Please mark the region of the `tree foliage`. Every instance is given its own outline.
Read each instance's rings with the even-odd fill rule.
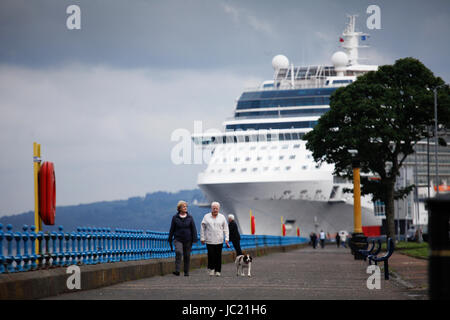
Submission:
[[[330,110],[320,118],[314,129],[304,136],[308,147],[316,161],[335,164],[335,174],[342,177],[352,178],[352,158],[348,150],[356,149],[361,163],[361,172],[375,174],[380,180],[362,179],[363,184],[361,190],[362,194],[373,194],[373,199],[385,202],[389,226],[389,215],[393,215],[393,199],[404,196],[413,189],[411,185],[399,190],[394,190],[395,181],[407,156],[414,152],[414,145],[419,141],[432,135],[434,130],[427,130],[429,126],[434,125],[434,101],[433,88],[444,84],[443,80],[436,76],[419,61],[413,58],[404,58],[396,61],[394,65],[386,65],[379,67],[378,71],[372,71],[361,76],[353,83],[334,92],[330,99]],[[447,84],[438,90],[438,117],[441,129],[450,128],[450,107],[449,88]]]

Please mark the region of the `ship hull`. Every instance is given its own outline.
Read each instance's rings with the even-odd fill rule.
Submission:
[[[218,201],[221,205],[221,213],[226,214],[234,214],[237,219],[241,232],[245,234],[251,234],[250,217],[250,209],[255,218],[256,234],[277,235],[282,235],[281,216],[286,226],[286,236],[296,236],[298,226],[301,235],[306,237],[312,232],[318,232],[322,230],[331,234],[343,230],[352,232],[354,227],[353,214],[353,203],[348,201],[333,202],[294,198],[296,192],[282,196],[275,195],[268,197],[270,190],[301,189],[305,183],[297,183],[293,182],[288,185],[281,181],[279,186],[275,183],[246,183],[198,184],[209,201]],[[362,202],[366,204],[362,209],[362,226],[381,226],[381,219],[375,216],[367,198]]]

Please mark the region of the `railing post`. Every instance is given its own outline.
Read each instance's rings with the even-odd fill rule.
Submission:
[[[82,260],[82,264],[88,264],[87,255],[87,246],[86,240],[87,242],[87,237],[86,228],[82,227],[84,228],[81,228],[81,232],[82,248],[81,254]]]
[[[28,245],[28,241],[30,237],[30,235],[27,231],[29,226],[25,225],[23,227],[22,239],[24,243],[24,253],[23,257],[24,265],[23,267],[24,271],[29,271],[31,268],[31,252],[29,255]]]
[[[13,263],[12,246],[13,235],[11,231],[12,230],[12,226],[13,225],[9,224],[7,226],[7,231],[5,234],[5,238],[7,241],[7,255],[5,259],[6,259],[7,266],[6,268],[9,274],[15,272],[15,270],[12,263]]]
[[[57,258],[58,257],[57,252],[57,240],[58,234],[54,231],[53,230],[50,234],[50,236],[52,240],[52,251],[51,255],[52,259],[52,266],[59,266],[59,262]]]
[[[126,261],[125,254],[125,233],[122,232],[121,229],[117,232],[119,232],[119,240],[120,246],[119,255],[120,261]]]
[[[92,260],[93,264],[97,264],[98,262],[98,251],[99,244],[97,231],[99,230],[97,228],[93,228],[92,231],[92,238],[93,242],[92,253],[93,258]]]
[[[58,241],[59,243],[59,250],[57,254],[58,260],[58,265],[60,266],[64,266],[64,251],[63,244],[64,238],[63,227],[61,226],[58,227],[59,232],[57,234]]]
[[[146,258],[149,259],[151,258],[151,236],[149,230],[147,230],[146,233],[146,246],[147,254]]]
[[[29,234],[30,243],[31,253],[30,257],[31,259],[31,268],[32,270],[36,270],[37,269],[36,258],[37,260],[36,249],[36,244],[37,234],[35,233],[36,227],[33,225],[30,227],[31,231]]]
[[[102,257],[101,262],[103,263],[108,262],[108,249],[106,240],[108,235],[106,232],[108,231],[106,230],[108,229],[104,228],[101,230],[102,248]]]
[[[110,228],[106,228],[105,231],[106,250],[106,257],[105,262],[109,263],[110,261],[111,263],[111,255],[112,253],[111,248],[112,250],[111,243],[111,239]]]
[[[97,247],[96,245],[97,251],[97,263],[103,263],[103,252],[104,248],[103,239],[103,228],[97,228],[97,235],[96,233],[97,239]]]
[[[69,266],[71,263],[71,245],[70,247],[71,239],[71,234],[69,233],[65,233],[64,236],[66,246],[64,256],[65,261],[64,266]],[[72,242],[73,244],[73,241]]]
[[[128,229],[126,230],[125,231],[125,261],[130,261],[130,257],[131,235]]]
[[[25,270],[22,267],[22,258],[20,250],[20,243],[22,239],[22,236],[20,232],[16,232],[15,234],[14,232],[14,238],[16,241],[16,255],[14,256],[14,260],[16,263],[16,270],[17,272],[21,272]]]
[[[0,222],[0,274],[5,272],[5,268],[4,266],[5,262],[5,258],[3,254],[3,244],[4,234],[2,230],[3,226]]]
[[[119,235],[116,230],[114,233],[114,240],[115,244],[114,255],[114,262],[116,262],[120,261],[120,250],[119,252],[120,244],[120,239]]]
[[[76,235],[77,245],[76,255],[77,259],[77,264],[80,265],[82,264],[82,245],[81,247],[82,235],[81,228],[79,227],[78,226]]]
[[[87,253],[87,263],[88,265],[93,264],[92,257],[92,229],[89,227],[88,226],[86,235],[88,244]]]
[[[129,251],[129,260],[131,261],[135,260],[135,247],[136,231],[132,230],[130,230],[129,236],[130,236],[129,240],[130,244]]]
[[[76,265],[77,263],[77,255],[76,246],[77,238],[77,233],[73,231],[73,232],[70,233],[71,247],[70,255],[71,259],[70,261],[70,265]]]
[[[50,250],[50,235],[48,231],[46,232],[44,232],[43,235],[45,242],[45,248],[44,261],[45,259],[44,267],[46,268],[50,267],[50,257],[51,259]]]
[[[43,249],[44,241],[44,235],[43,231],[38,231],[37,235],[38,245],[38,250],[39,250],[37,254],[38,265],[37,267],[39,268],[43,268],[44,266],[44,258],[45,258]]]

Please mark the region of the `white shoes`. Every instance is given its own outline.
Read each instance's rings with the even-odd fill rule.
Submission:
[[[222,275],[221,274],[220,272],[215,272],[215,270],[213,269],[207,269],[209,276],[214,276],[214,275],[218,277]]]

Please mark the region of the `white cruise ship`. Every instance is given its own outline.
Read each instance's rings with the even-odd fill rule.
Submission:
[[[232,117],[224,122],[224,133],[196,134],[192,136],[195,145],[210,149],[212,154],[208,166],[198,177],[198,184],[209,201],[220,201],[223,214],[233,213],[236,217],[242,233],[251,234],[250,211],[255,217],[256,234],[281,235],[283,221],[287,235],[296,235],[299,227],[301,237],[307,237],[312,232],[324,231],[331,234],[342,230],[353,231],[353,194],[343,192],[343,188],[352,188],[352,183],[333,177],[333,165],[315,163],[302,137],[314,127],[321,115],[329,110],[329,97],[336,89],[355,81],[358,76],[379,67],[372,65],[363,65],[358,63],[359,40],[364,40],[368,35],[355,31],[355,17],[351,16],[340,40],[343,50],[335,53],[331,56],[332,65],[322,65],[299,67],[292,65],[284,55],[276,55],[272,61],[274,72],[273,80],[265,81],[258,88],[244,91],[238,100]],[[370,196],[361,198],[363,230],[380,229],[381,218],[374,215],[374,206]]]

